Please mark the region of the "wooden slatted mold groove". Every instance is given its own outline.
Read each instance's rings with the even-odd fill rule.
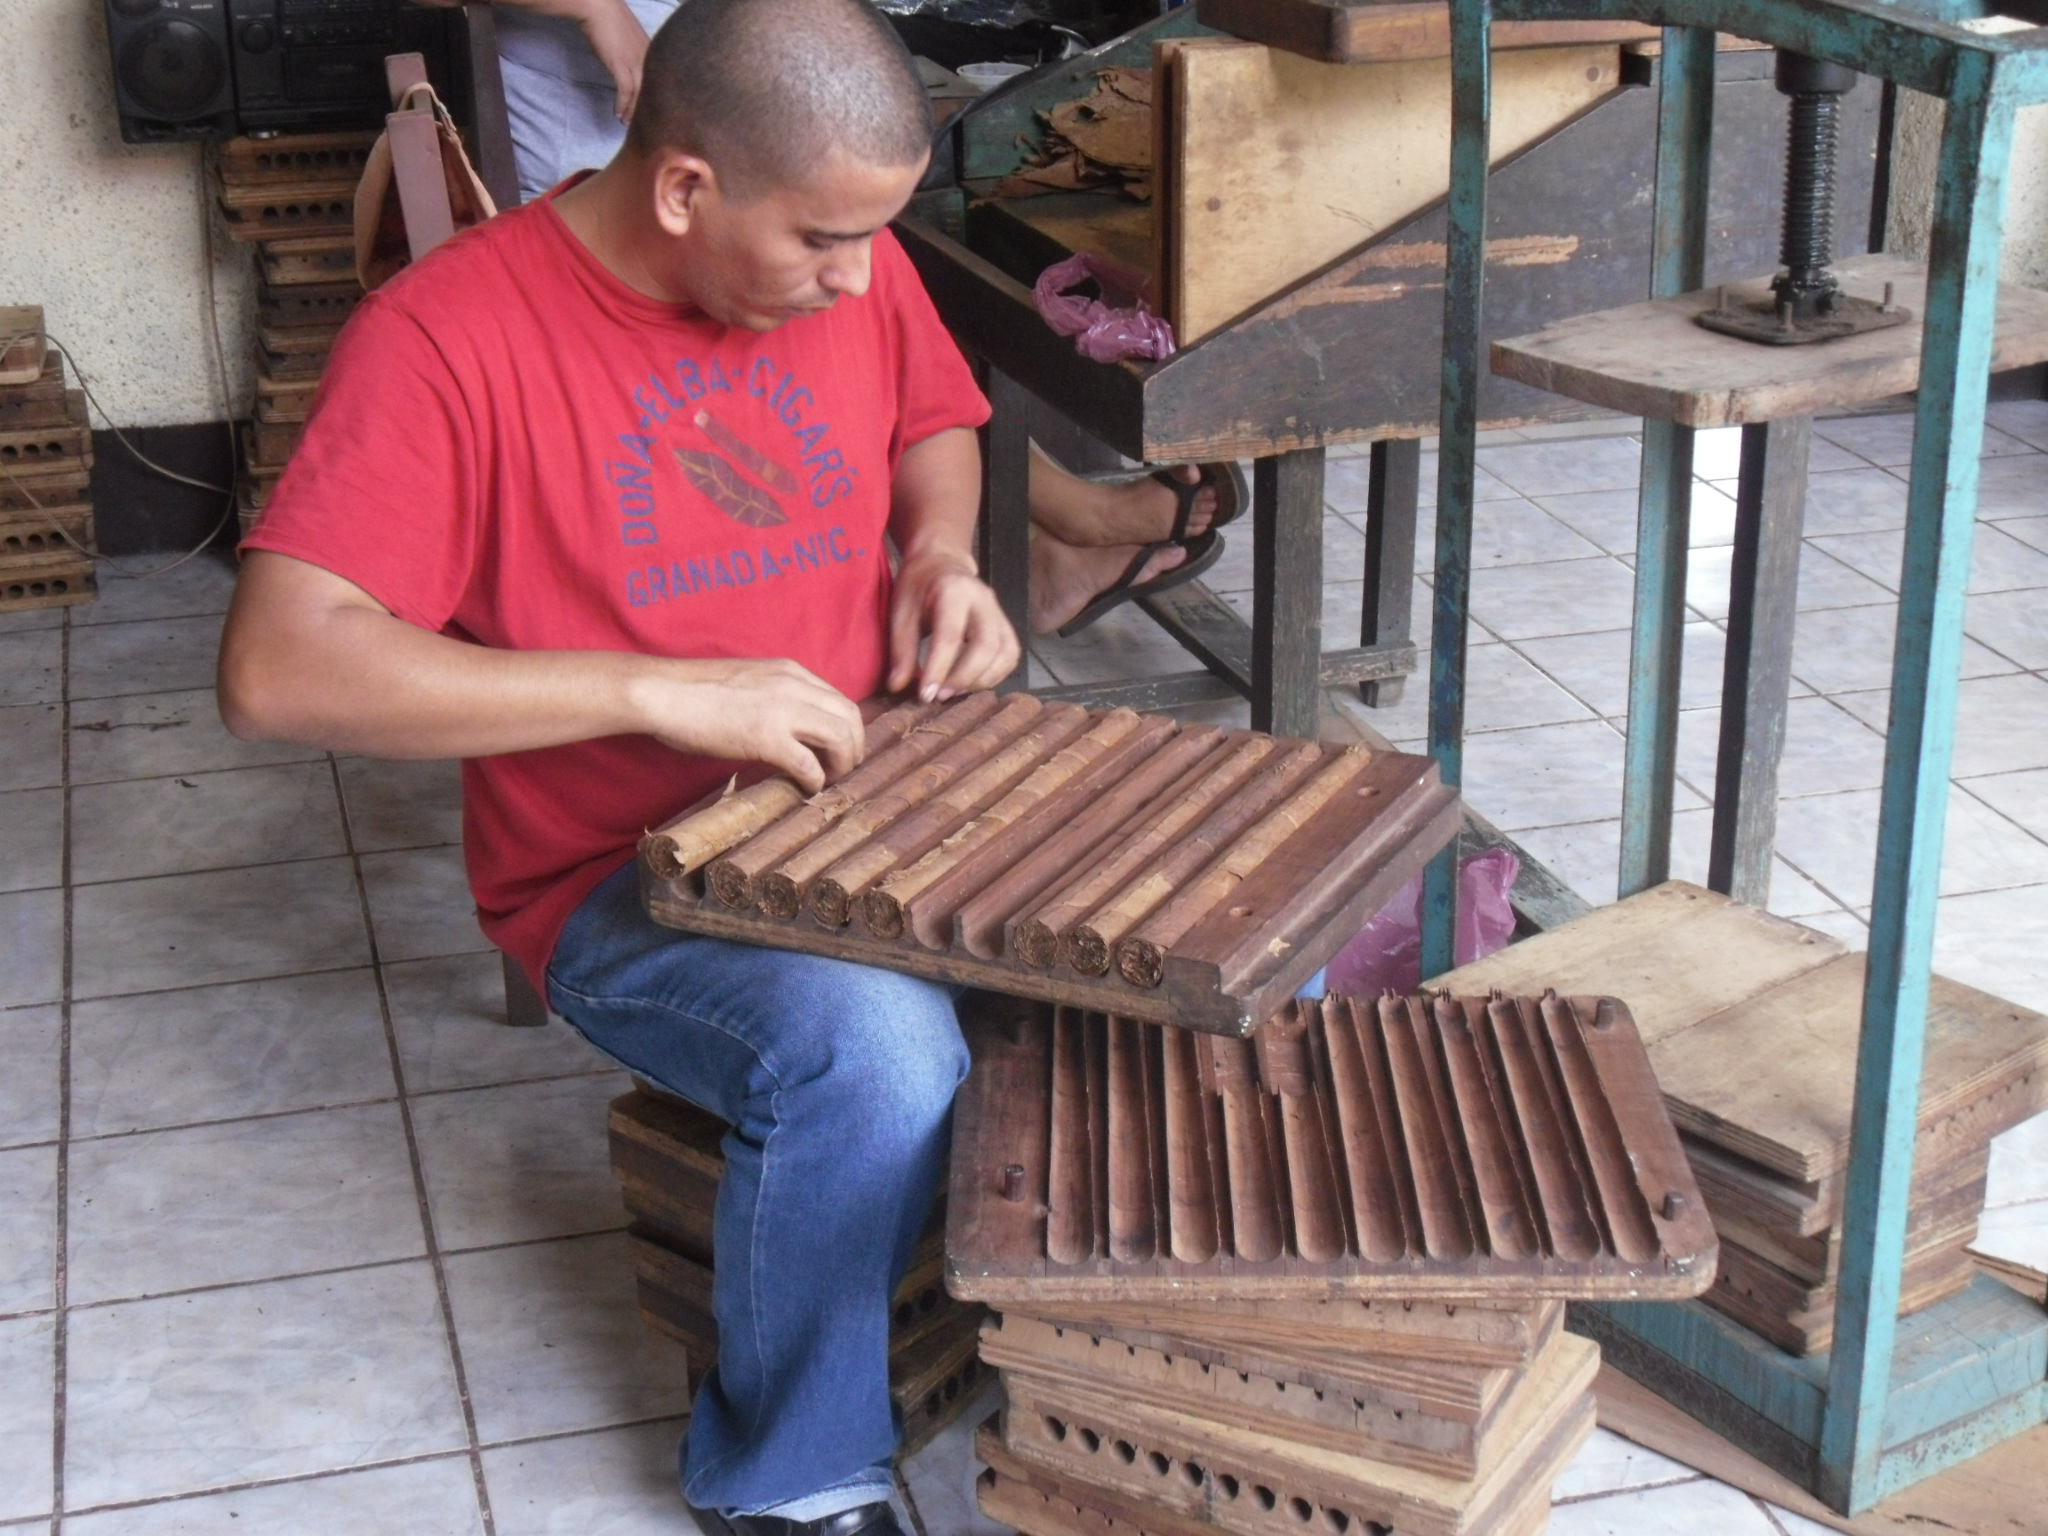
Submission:
[[[956,1294],[1002,1306],[1208,1298],[1363,1296],[1682,1299],[1700,1294],[1714,1279],[1717,1240],[1625,1004],[1604,998],[1441,997],[1292,1003],[1248,1040],[1201,1034],[1068,1007],[1019,1013],[981,1032],[974,1069],[957,1103],[949,1207],[949,1282]]]

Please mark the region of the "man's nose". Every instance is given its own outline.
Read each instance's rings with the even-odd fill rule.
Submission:
[[[836,295],[858,298],[865,294],[870,284],[872,272],[871,241],[864,240],[850,243],[836,251],[819,275],[820,285]]]

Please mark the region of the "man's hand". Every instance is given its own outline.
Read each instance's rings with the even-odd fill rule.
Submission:
[[[629,123],[639,94],[649,37],[624,0],[496,0],[535,13],[576,20],[598,59],[612,77],[617,98],[616,112],[621,123]],[[455,8],[464,0],[414,0],[415,4],[436,8]]]
[[[722,759],[763,763],[793,777],[807,793],[814,793],[859,764],[864,746],[859,706],[823,680],[790,659],[683,662],[652,669],[629,686],[631,702],[647,733],[680,752]]]
[[[925,701],[949,699],[957,694],[993,687],[1013,671],[1022,652],[1015,632],[1002,611],[992,590],[978,578],[973,561],[962,553],[940,549],[908,555],[897,575],[891,604],[888,691],[901,692],[916,679],[918,696]]]
[[[613,78],[616,95],[616,115],[621,123],[630,123],[641,85],[643,66],[651,39],[623,0],[586,0],[577,18],[595,54]]]
[[[893,482],[890,530],[901,556],[890,613],[890,661],[886,686],[896,693],[916,682],[919,698],[929,701],[996,685],[1014,669],[1021,654],[1018,638],[990,588],[979,579],[973,551],[980,495],[980,452],[974,431],[955,427],[921,440],[902,453]]]

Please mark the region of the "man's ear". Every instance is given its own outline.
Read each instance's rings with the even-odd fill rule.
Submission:
[[[697,156],[678,150],[662,152],[656,163],[652,180],[655,219],[666,234],[679,237],[688,233],[706,196],[717,196],[717,175],[708,162]]]

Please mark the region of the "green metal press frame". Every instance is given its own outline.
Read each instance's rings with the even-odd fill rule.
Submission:
[[[2017,108],[2048,101],[2048,41],[2041,33],[1985,34],[1957,24],[1988,12],[1983,4],[1862,0],[1452,0],[1453,102],[1429,746],[1448,784],[1461,783],[1487,187],[1493,20],[1641,20],[1664,27],[1654,228],[1653,299],[1702,287],[1717,30],[1843,64],[1945,100],[1877,847],[1869,958],[1843,1224],[1835,1344],[1826,1361],[1783,1355],[1700,1306],[1609,1308],[1597,1330],[1614,1345],[1674,1361],[1752,1422],[1748,1442],[1806,1480],[1830,1505],[1849,1513],[2048,1417],[2048,1324],[1991,1296],[1966,1292],[1977,1327],[1946,1312],[1898,1319],[1938,889],[2009,164]],[[1621,893],[1632,894],[1667,878],[1673,801],[1693,431],[1652,420],[1645,423],[1622,834]],[[1425,880],[1424,975],[1452,968],[1456,855],[1446,852]]]

